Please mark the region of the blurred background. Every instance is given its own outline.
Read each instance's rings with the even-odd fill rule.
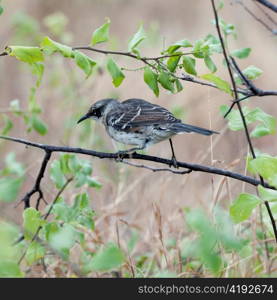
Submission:
[[[134,97],[143,99],[165,106],[185,122],[219,131],[220,135],[209,137],[198,135],[179,135],[173,139],[178,160],[188,162],[214,166],[245,174],[245,160],[248,150],[244,132],[229,131],[219,111],[221,105],[230,103],[231,97],[215,89],[183,81],[183,91],[173,95],[162,89],[158,99],[144,83],[142,71],[125,71],[126,78],[119,88],[115,88],[109,75],[105,69],[105,55],[89,52],[85,53],[100,63],[100,68],[87,81],[82,71],[75,67],[74,63],[58,55],[47,58],[45,72],[40,88],[36,92],[37,101],[42,108],[41,119],[48,125],[48,132],[43,137],[34,131],[27,132],[24,119],[9,112],[10,102],[17,99],[22,111],[27,110],[30,88],[34,86],[35,78],[26,66],[11,57],[0,58],[0,126],[4,127],[4,113],[12,120],[13,126],[8,135],[46,144],[72,146],[110,152],[118,150],[119,145],[110,140],[102,126],[89,120],[77,126],[76,122],[92,103],[102,98],[115,97],[123,100]],[[161,51],[174,42],[185,38],[194,41],[216,31],[211,21],[213,17],[210,1],[194,1],[124,0],[47,0],[15,0],[1,2],[5,10],[1,17],[0,36],[0,52],[8,45],[38,45],[40,36],[46,35],[69,46],[88,46],[93,31],[105,22],[105,16],[111,19],[110,34],[112,39],[98,48],[126,51],[129,38],[135,33],[139,25],[143,22],[147,37],[140,48],[144,56],[159,56]],[[91,204],[96,213],[96,226],[95,235],[102,241],[121,239],[123,244],[135,229],[141,238],[134,251],[154,251],[161,248],[160,231],[165,242],[178,241],[186,235],[183,208],[200,207],[209,214],[217,203],[225,209],[241,191],[255,191],[252,187],[235,180],[198,172],[180,176],[166,172],[153,172],[128,166],[108,160],[90,158],[93,168],[93,174],[102,185],[102,189],[89,191]],[[225,1],[225,6],[219,13],[225,21],[234,24],[237,29],[237,39],[230,39],[230,49],[249,47],[253,49],[249,58],[238,62],[242,69],[253,64],[265,72],[256,82],[258,87],[265,89],[276,89],[276,77],[274,73],[277,68],[276,51],[276,38],[251,16],[235,1]],[[25,181],[19,193],[18,200],[32,187],[44,154],[40,150],[9,142],[1,142],[0,163],[2,169],[6,155],[12,152],[16,153],[16,160],[22,163],[26,169]],[[22,204],[15,208],[13,203],[0,203],[0,218],[22,224]],[[261,106],[265,112],[276,115],[275,97],[251,98],[250,107]],[[253,139],[254,146],[261,151],[275,155],[277,142],[271,135],[257,140]],[[169,143],[165,141],[148,149],[147,154],[171,158]],[[43,180],[43,188],[47,200],[51,201],[56,189],[50,180],[48,172]],[[143,66],[140,62],[121,57],[114,57],[119,66],[129,69]],[[222,64],[222,55],[212,56],[220,68],[218,72],[228,81],[228,75]],[[265,16],[251,0],[243,2],[261,19]],[[64,195],[68,202],[72,201],[74,190],[67,190]],[[200,64],[196,66],[199,74],[209,73],[207,68]]]

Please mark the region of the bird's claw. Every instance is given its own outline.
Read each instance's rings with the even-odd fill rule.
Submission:
[[[126,151],[119,151],[115,154],[117,154],[117,159],[119,160],[123,160],[125,154],[127,154]]]

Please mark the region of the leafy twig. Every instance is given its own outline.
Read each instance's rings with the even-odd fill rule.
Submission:
[[[60,196],[68,185],[73,179],[74,178],[68,178],[65,183],[58,192],[53,201],[49,209],[45,215],[44,214],[43,220],[46,220],[50,214],[52,210],[54,205],[59,198]],[[42,226],[39,226],[36,231],[34,235],[31,240],[31,243],[35,240],[37,239],[39,233],[42,228]],[[27,252],[27,249],[26,249],[21,256],[18,262],[18,264],[20,264],[24,258]],[[18,240],[20,241],[24,240],[24,236],[23,236]]]

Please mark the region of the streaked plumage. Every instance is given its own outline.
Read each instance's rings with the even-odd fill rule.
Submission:
[[[115,140],[124,144],[135,145],[138,147],[127,150],[128,152],[143,149],[148,146],[162,141],[168,139],[177,134],[194,132],[207,136],[217,132],[191,125],[182,123],[179,119],[175,118],[171,112],[161,106],[145,101],[146,100],[132,98],[121,102],[114,99],[106,99],[100,100],[93,104],[86,115],[81,118],[78,123],[88,118],[92,118],[96,120],[101,121],[104,125],[108,134]]]

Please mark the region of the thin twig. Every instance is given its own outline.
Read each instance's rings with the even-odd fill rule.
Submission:
[[[270,95],[277,95],[277,91],[265,91],[261,89],[256,87],[253,82],[246,77],[241,70],[233,57],[230,57],[231,60],[234,67],[245,84],[252,93],[253,96],[264,96],[269,94],[270,92]]]
[[[226,113],[225,112],[224,118],[226,118],[232,110],[233,108],[236,104],[237,103],[247,99],[251,97],[252,96],[246,96],[239,99],[235,100],[233,100],[231,105]]]
[[[172,169],[166,168],[156,168],[149,166],[141,164],[137,164],[130,162],[122,160],[118,160],[118,162],[119,162],[132,166],[139,168],[144,168],[153,171],[153,172],[166,171],[176,174],[181,174],[179,175],[187,174],[192,172],[192,170],[178,171]]]

